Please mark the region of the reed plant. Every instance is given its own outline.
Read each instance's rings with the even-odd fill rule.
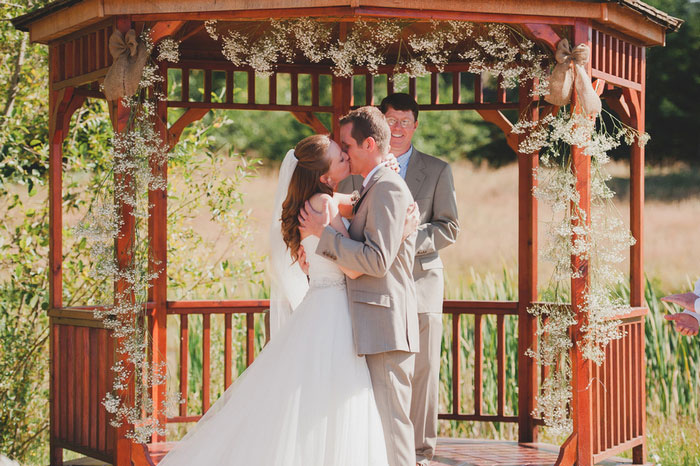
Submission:
[[[697,420],[700,397],[700,343],[695,337],[683,337],[663,318],[664,314],[678,311],[658,299],[673,290],[663,290],[658,280],[646,280],[645,296],[649,309],[645,327],[646,341],[648,447],[650,461],[661,464],[698,465],[700,449],[692,440],[700,425]],[[473,270],[457,279],[446,277],[446,299],[505,301],[517,301],[517,274],[512,270],[504,267],[500,274],[480,274]],[[485,316],[482,321],[483,361],[482,413],[497,414],[497,370],[496,363],[497,337],[495,316]],[[460,322],[461,413],[474,413],[474,316],[463,315]],[[505,415],[518,415],[518,361],[517,316],[507,316],[505,320],[506,368],[505,381]],[[189,322],[189,384],[188,413],[201,413],[202,365],[202,340],[201,317],[191,316]],[[517,440],[517,423],[503,423],[452,421],[440,421],[440,436],[488,438]],[[450,412],[452,405],[452,327],[451,314],[443,317],[444,329],[440,375],[440,412]],[[223,392],[223,316],[214,316],[211,323],[211,399],[216,400]],[[171,315],[169,322],[170,387],[175,390],[179,385],[179,319]],[[245,369],[245,316],[234,316],[233,354],[234,358],[234,377]],[[264,319],[259,314],[256,318],[256,355],[265,343]],[[267,288],[249,289],[250,296],[263,299],[268,296]],[[556,444],[564,440],[549,434],[545,429],[539,439]],[[616,290],[622,297],[629,300],[629,287],[624,286]],[[171,438],[179,438],[186,426],[172,429]],[[545,300],[549,294],[547,290],[540,290],[540,299]]]

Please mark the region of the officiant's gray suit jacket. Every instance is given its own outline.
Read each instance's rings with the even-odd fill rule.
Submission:
[[[416,233],[403,240],[403,230],[408,207],[414,201],[407,185],[399,175],[389,168],[381,167],[373,174],[355,207],[355,214],[348,228],[350,239],[330,227],[325,228],[315,252],[344,267],[365,274],[358,278],[347,280],[349,302],[355,346],[359,355],[396,351],[417,352],[419,348],[419,333],[415,285],[412,274],[415,252]]]
[[[454,243],[459,232],[458,214],[453,177],[449,164],[437,158],[418,151],[414,147],[407,167],[405,181],[419,208],[420,214],[420,225],[417,232],[416,247],[416,256],[413,271],[413,276],[415,280],[418,305],[418,313],[442,313],[443,293],[435,291],[443,289],[443,263],[437,251]],[[347,193],[360,189],[363,180],[361,176],[351,176],[342,181],[337,188],[339,192]]]

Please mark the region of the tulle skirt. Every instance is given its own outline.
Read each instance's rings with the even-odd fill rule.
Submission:
[[[374,398],[368,369],[364,357],[358,357],[355,352],[345,286],[312,287],[287,323],[271,340],[255,361],[229,388],[204,416],[158,465],[163,466],[237,465],[244,466],[387,466],[387,458],[381,422]]]

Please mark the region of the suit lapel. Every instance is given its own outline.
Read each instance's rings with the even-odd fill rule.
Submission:
[[[407,167],[405,181],[408,186],[411,193],[414,198],[417,196],[426,177],[425,167],[426,166],[422,156],[422,153],[418,151],[414,147]]]
[[[360,205],[366,196],[368,192],[376,181],[381,178],[382,174],[386,167],[381,167],[375,171],[372,175],[362,193],[359,199],[353,208],[353,213],[357,212]]]

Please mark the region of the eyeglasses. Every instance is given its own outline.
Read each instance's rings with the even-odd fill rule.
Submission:
[[[413,121],[409,119],[398,120],[394,118],[386,118],[386,120],[387,124],[391,127],[395,126],[398,123],[403,129],[408,128],[414,124],[414,121]]]

